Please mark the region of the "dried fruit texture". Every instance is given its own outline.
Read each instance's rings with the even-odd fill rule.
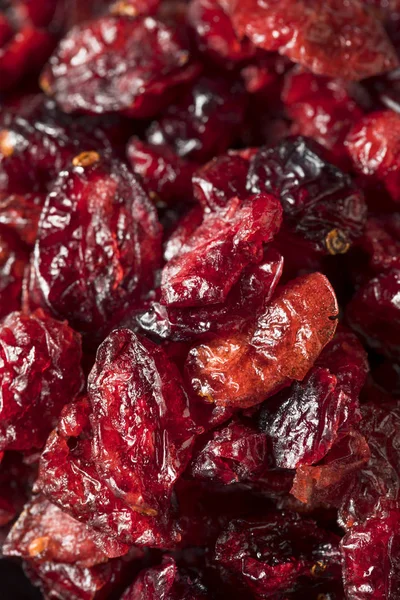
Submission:
[[[341,524],[347,528],[352,527],[354,523],[361,523],[373,514],[376,505],[384,500],[400,501],[400,453],[399,449],[400,429],[400,408],[397,402],[384,403],[380,404],[370,402],[361,406],[362,420],[359,427],[361,432],[367,440],[371,453],[370,461],[357,474],[353,485],[347,489],[342,500],[339,516]]]
[[[120,592],[127,577],[132,575],[132,570],[136,569],[135,558],[136,549],[133,549],[133,562],[129,562],[129,557],[111,560],[106,563],[97,565],[93,567],[82,567],[78,565],[36,561],[32,560],[24,562],[24,569],[34,585],[40,588],[43,594],[44,598],[62,600],[105,600]]]
[[[89,528],[77,521],[41,496],[36,496],[26,506],[11,530],[2,548],[4,555],[9,556],[17,556],[27,560],[33,560],[39,563],[60,563],[74,565],[81,567],[90,567],[107,562],[109,558],[114,558],[127,554],[130,548],[123,544]],[[140,550],[136,551],[140,556]]]
[[[309,0],[268,0],[264,3],[259,0],[248,0],[244,3],[233,0],[217,0],[231,16],[234,29],[240,40],[246,36],[256,47],[270,51],[278,51],[316,74],[352,80],[359,80],[391,70],[398,66],[398,58],[381,22],[357,0],[350,3],[345,0],[329,0],[317,9],[315,3]]]
[[[204,215],[201,207],[195,204],[177,223],[170,234],[164,246],[164,260],[169,261],[180,254],[190,240],[195,230],[202,224]]]
[[[283,99],[288,115],[292,119],[291,134],[306,136],[312,138],[323,146],[329,151],[333,162],[344,167],[348,166],[349,159],[344,145],[345,139],[352,126],[363,116],[363,112],[348,92],[345,85],[340,81],[316,76],[311,73],[293,69],[286,78]]]
[[[184,201],[189,202],[192,197],[192,189],[191,178],[197,164],[180,158],[167,146],[154,146],[145,143],[134,137],[129,142],[127,149],[127,155],[131,168],[135,174],[141,177],[144,186],[151,198],[156,202],[160,203],[173,204],[179,201]]]
[[[7,525],[20,513],[30,494],[37,475],[37,469],[35,465],[30,465],[24,464],[22,458],[18,453],[12,452],[5,452],[0,464],[0,531],[2,533]]]
[[[161,285],[161,303],[171,306],[188,307],[199,306],[224,302],[233,285],[238,281],[244,268],[249,264],[261,262],[263,253],[263,244],[271,241],[281,225],[282,210],[278,200],[268,194],[259,194],[243,202],[236,198],[231,199],[223,213],[209,215],[193,233],[192,237],[185,242],[178,255],[167,263],[162,272]]]
[[[55,320],[38,310],[30,316],[17,312],[10,313],[0,324],[0,343],[2,362],[0,371],[1,393],[0,449],[26,450],[43,447],[48,434],[54,426],[63,406],[74,398],[83,386],[83,375],[80,367],[81,353],[80,336],[66,324]]]
[[[170,104],[159,119],[153,122],[148,129],[146,136],[148,142],[156,146],[169,147],[180,157],[200,162],[204,162],[226,151],[236,138],[243,119],[246,102],[246,98],[242,84],[238,81],[224,78],[220,76],[202,76],[194,83],[190,89],[177,104]]]
[[[294,592],[304,578],[317,582],[319,580],[340,579],[340,563],[339,538],[335,535],[318,528],[314,521],[301,519],[296,513],[272,513],[262,520],[240,520],[232,521],[229,526],[219,537],[216,544],[216,560],[233,573],[249,587],[256,598],[274,598],[285,592]]]
[[[269,192],[280,198],[284,212],[284,225],[301,241],[307,241],[315,251],[332,255],[345,253],[353,242],[361,236],[365,224],[367,208],[362,192],[355,186],[350,177],[327,161],[320,146],[312,140],[298,136],[285,139],[275,147],[262,147],[251,160],[248,178],[248,189],[254,192]]]
[[[205,212],[217,212],[225,208],[229,200],[234,197],[238,197],[243,200],[250,195],[246,186],[249,161],[238,154],[231,153],[217,157],[197,170],[194,174],[192,179],[194,196],[203,208]]]
[[[197,45],[201,52],[207,55],[216,62],[222,63],[223,66],[232,63],[241,62],[254,56],[256,49],[247,39],[239,40],[233,28],[231,20],[229,16],[219,4],[214,0],[193,0],[189,3],[188,16],[188,20],[196,37]]]
[[[400,291],[400,271],[392,270],[387,273],[383,273],[370,280],[358,290],[347,307],[347,319],[352,329],[358,333],[369,347],[389,357],[396,359],[400,359],[400,308],[398,299]]]
[[[221,430],[214,432],[212,439],[205,443],[195,455],[191,463],[190,469],[191,475],[195,478],[225,485],[257,479],[269,465],[268,454],[268,444],[267,437],[255,428],[238,421],[234,421]]]
[[[46,201],[39,226],[38,237],[31,262],[30,301],[32,306],[41,306],[57,317],[67,318],[73,327],[82,332],[99,334],[117,313],[129,307],[153,282],[153,274],[160,260],[161,248],[161,231],[155,209],[135,176],[122,163],[102,158],[95,151],[79,154],[73,161],[74,166],[61,173]]]
[[[400,115],[390,110],[375,112],[365,116],[356,123],[347,136],[346,145],[355,169],[362,174],[369,177],[372,182],[377,181],[382,183],[392,199],[396,202],[400,202],[400,178],[398,174],[400,159]]]
[[[29,194],[23,195],[0,193],[0,225],[9,227],[14,230],[25,244],[30,247],[34,245],[36,239],[40,215],[45,199],[45,194]]]
[[[194,583],[187,577],[180,575],[174,559],[166,556],[161,565],[151,567],[142,571],[131,586],[124,593],[121,600],[205,600],[209,597],[205,589]]]
[[[190,459],[190,450],[196,428],[189,416],[187,401],[178,373],[162,350],[147,340],[139,340],[131,331],[122,329],[114,331],[100,347],[95,366],[89,378],[90,404],[86,399],[70,407],[64,414],[57,429],[50,436],[41,458],[38,487],[51,501],[74,517],[126,543],[156,547],[171,547],[179,541],[179,533],[171,520],[170,497],[174,483]]]
[[[398,508],[375,515],[362,524],[356,525],[346,534],[341,543],[343,558],[343,570],[344,586],[347,597],[356,600],[368,600],[372,598],[379,600],[396,600],[400,586],[400,513]]]
[[[377,273],[394,269],[400,269],[400,213],[392,213],[389,215],[384,215],[375,217],[371,217],[367,220],[364,235],[360,241],[360,245],[369,257],[369,265],[372,270]]]
[[[189,415],[187,398],[181,382],[178,370],[173,368],[162,349],[145,339],[139,339],[129,330],[120,329],[113,332],[101,346],[97,354],[96,362],[88,381],[89,396],[92,408],[91,423],[93,430],[92,455],[95,467],[112,492],[134,510],[145,515],[157,515],[169,500],[173,486],[189,461],[196,428]]]
[[[8,314],[21,308],[21,299],[23,283],[23,278],[29,264],[29,255],[25,246],[20,241],[17,235],[7,227],[0,225],[0,318],[7,316]]]
[[[234,408],[243,408],[258,404],[295,380],[302,380],[312,366],[323,348],[331,339],[335,333],[338,310],[335,295],[327,279],[318,272],[294,280],[281,289],[265,311],[247,331],[241,334],[221,336],[212,341],[194,347],[189,354],[186,364],[187,378],[193,388],[200,396],[217,405],[225,405]]]
[[[174,30],[151,17],[139,17],[135,19],[124,16],[105,16],[73,28],[64,38],[50,60],[41,77],[41,88],[49,95],[53,96],[63,111],[93,113],[99,114],[121,112],[140,118],[153,116],[169,102],[178,85],[190,81],[198,72],[198,66],[191,62],[189,52]]]
[[[207,334],[237,332],[242,330],[254,317],[260,313],[271,299],[282,274],[283,266],[283,258],[275,249],[271,248],[264,252],[264,257],[261,263],[254,265],[250,265],[244,269],[238,282],[233,285],[224,303],[220,304],[192,308],[166,307],[157,302],[151,304],[150,308],[138,316],[137,320],[143,330],[165,339],[176,341],[192,341]]]

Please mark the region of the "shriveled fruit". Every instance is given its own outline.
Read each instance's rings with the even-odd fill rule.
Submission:
[[[57,419],[64,405],[71,401],[83,386],[83,376],[80,365],[81,355],[80,336],[69,327],[67,323],[56,321],[39,310],[31,315],[14,312],[7,316],[0,324],[0,343],[3,360],[0,370],[1,406],[0,449],[26,450],[43,447],[48,434],[55,425]]]
[[[187,377],[194,390],[207,401],[237,408],[247,407],[261,402],[295,380],[302,380],[305,376],[325,345],[331,340],[335,331],[338,310],[335,295],[327,279],[319,273],[298,278],[286,285],[247,331],[233,336],[225,335],[193,348],[189,354],[186,364]]]
[[[30,284],[30,302],[32,306],[41,306],[57,317],[67,318],[73,327],[83,332],[99,333],[107,326],[118,311],[123,311],[152,284],[154,271],[159,263],[161,251],[161,230],[155,210],[139,182],[123,163],[102,158],[97,152],[85,152],[74,158],[72,166],[61,173],[46,201],[43,211],[31,265]]]
[[[151,17],[139,17],[135,19],[124,16],[105,16],[73,28],[62,41],[43,72],[41,78],[42,89],[49,95],[53,96],[64,112],[80,112],[100,114],[116,112],[123,112],[136,117],[151,117],[170,101],[172,95],[177,93],[177,86],[191,80],[198,72],[198,66],[191,61],[188,49],[174,30]]]

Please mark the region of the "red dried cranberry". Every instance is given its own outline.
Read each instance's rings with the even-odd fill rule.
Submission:
[[[400,213],[392,213],[389,215],[370,217],[367,221],[364,236],[360,239],[360,244],[369,256],[369,265],[374,272],[389,271],[392,269],[400,269]]]
[[[90,567],[105,562],[110,558],[115,558],[128,553],[130,547],[123,544],[89,528],[76,520],[42,497],[38,496],[33,498],[25,507],[19,518],[11,530],[3,546],[3,553],[7,556],[18,556],[27,560],[33,559],[40,563],[50,562],[68,564],[75,564],[81,567]]]
[[[15,230],[23,242],[29,246],[33,246],[36,239],[40,214],[45,200],[45,195],[40,193],[23,195],[0,193],[0,222],[1,226],[6,226]]]
[[[343,559],[343,575],[346,597],[359,600],[368,600],[372,598],[376,600],[385,600],[391,598],[395,598],[400,588],[400,509],[396,508],[379,513],[368,519],[364,524],[354,525],[343,539],[341,544]]]
[[[243,119],[246,101],[246,97],[242,86],[239,81],[216,76],[202,76],[195,82],[190,91],[186,93],[180,102],[176,104],[170,104],[161,117],[152,123],[147,132],[146,137],[148,142],[156,146],[169,147],[180,157],[200,162],[208,161],[215,155],[225,152],[235,139]]]
[[[162,23],[150,17],[140,17],[133,19],[126,16],[106,16],[74,28],[69,32],[51,58],[41,77],[41,86],[47,94],[53,96],[61,108],[67,112],[75,111],[100,114],[115,112],[123,112],[136,117],[151,117],[171,100],[171,94],[176,94],[178,85],[190,81],[198,72],[198,66],[190,62],[189,52],[180,39],[177,33]]]
[[[356,170],[366,176],[372,181],[377,180],[383,183],[394,202],[400,202],[400,178],[398,174],[400,161],[400,114],[387,110],[369,114],[358,121],[347,136],[346,144]]]
[[[242,330],[250,320],[254,320],[255,315],[259,314],[271,299],[282,274],[283,264],[283,258],[275,249],[271,248],[265,252],[262,262],[256,265],[250,265],[244,269],[239,280],[230,290],[224,303],[194,308],[167,307],[157,302],[151,304],[150,308],[136,317],[142,329],[159,337],[176,341],[190,341],[198,338],[208,333],[228,333]]]
[[[308,0],[295,1],[291,0],[269,0],[265,2],[258,0],[248,0],[241,2],[234,0],[216,0],[231,16],[234,29],[240,40],[246,37],[258,47],[268,51],[277,50],[292,60],[301,64],[317,74],[353,80],[360,80],[395,68],[398,64],[398,58],[381,22],[377,19],[356,0],[349,3],[344,0],[327,0],[321,7]]]
[[[179,254],[167,263],[162,272],[161,289],[161,303],[172,306],[189,307],[224,302],[233,285],[238,281],[244,268],[250,263],[262,261],[262,244],[271,241],[281,224],[281,208],[279,202],[273,197],[267,194],[261,194],[250,198],[242,203],[238,198],[233,198],[226,206],[224,212],[207,216],[202,224],[194,231],[192,236],[182,247]]]
[[[347,318],[350,325],[364,340],[370,347],[383,354],[396,359],[400,357],[400,307],[399,303],[400,285],[400,271],[392,270],[387,273],[383,273],[369,281],[357,291],[347,308]]]
[[[190,467],[192,477],[208,481],[217,482],[226,485],[256,479],[268,465],[268,446],[267,437],[249,425],[234,420],[227,426],[213,434],[213,438],[209,441],[195,454]]]
[[[179,220],[166,241],[164,248],[164,260],[169,261],[180,254],[190,240],[194,232],[203,222],[203,211],[201,207],[196,205],[191,209]]]
[[[134,173],[141,177],[144,186],[150,196],[155,202],[176,203],[181,200],[187,202],[191,200],[192,194],[191,178],[197,164],[180,158],[167,146],[153,146],[145,143],[136,138],[131,138],[127,147],[127,154],[130,165]]]
[[[362,234],[366,218],[366,205],[361,191],[355,186],[350,177],[334,166],[326,161],[322,150],[318,144],[306,138],[295,137],[286,139],[274,148],[262,147],[251,160],[248,178],[248,188],[255,192],[269,192],[280,198],[284,212],[284,222],[292,233],[301,239],[311,243],[314,250],[333,255],[347,252],[352,242]]]
[[[339,579],[341,571],[340,563],[339,538],[335,535],[318,528],[313,521],[302,519],[294,513],[272,513],[262,520],[242,520],[232,521],[227,529],[218,538],[216,546],[216,560],[232,571],[249,586],[256,598],[271,598],[287,592],[294,592],[303,579]]]
[[[41,306],[57,317],[66,318],[78,331],[97,333],[105,328],[118,311],[124,310],[152,284],[154,271],[160,260],[160,228],[155,210],[137,179],[121,162],[104,159],[96,152],[83,152],[73,160],[73,166],[61,173],[46,201],[43,211],[31,266],[30,289],[30,305]]]
[[[2,360],[0,371],[1,389],[1,402],[0,449],[12,449],[25,450],[42,447],[48,434],[54,426],[63,406],[74,398],[83,386],[83,375],[80,367],[81,351],[80,336],[71,329],[66,322],[62,323],[47,316],[40,309],[30,316],[17,312],[12,313],[0,323],[0,341]]]
[[[316,76],[311,73],[295,70],[290,72],[286,79],[283,100],[287,108],[288,115],[292,119],[291,134],[300,135],[312,138],[330,151],[333,163],[347,167],[348,157],[344,144],[345,138],[353,124],[361,118],[363,113],[355,101],[349,94],[342,82]]]
[[[194,347],[189,354],[186,364],[188,380],[195,391],[208,402],[239,408],[251,406],[259,403],[289,384],[293,379],[300,380],[304,378],[323,348],[332,338],[336,328],[336,321],[338,308],[333,290],[325,277],[318,273],[295,279],[281,290],[276,297],[248,330],[240,334],[219,336],[214,340]]]

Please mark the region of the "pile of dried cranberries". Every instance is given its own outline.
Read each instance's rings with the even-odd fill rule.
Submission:
[[[5,600],[400,600],[400,0],[0,0],[0,548],[0,597]]]

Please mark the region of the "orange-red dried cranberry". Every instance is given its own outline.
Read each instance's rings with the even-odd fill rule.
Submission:
[[[0,345],[3,358],[0,371],[2,403],[1,403],[0,448],[26,450],[42,447],[48,434],[54,426],[63,406],[72,400],[83,386],[83,377],[80,365],[81,353],[80,336],[66,324],[52,319],[39,310],[29,316],[18,312],[12,313],[0,323]]]
[[[67,319],[79,331],[99,333],[119,311],[126,309],[145,290],[152,285],[154,271],[160,260],[161,233],[155,209],[135,176],[129,172],[126,166],[118,161],[110,161],[93,151],[82,153],[73,159],[71,167],[61,173],[46,201],[43,211],[31,266],[30,283],[30,301],[32,306],[43,306],[55,316]]]
[[[136,117],[146,117],[153,116],[171,100],[171,93],[176,94],[178,85],[190,81],[198,72],[198,66],[191,62],[189,52],[174,30],[151,17],[139,17],[135,19],[124,16],[106,16],[73,28],[61,42],[41,76],[41,84],[44,91],[55,98],[60,107],[67,112],[80,112],[100,114],[115,112],[123,112]]]

